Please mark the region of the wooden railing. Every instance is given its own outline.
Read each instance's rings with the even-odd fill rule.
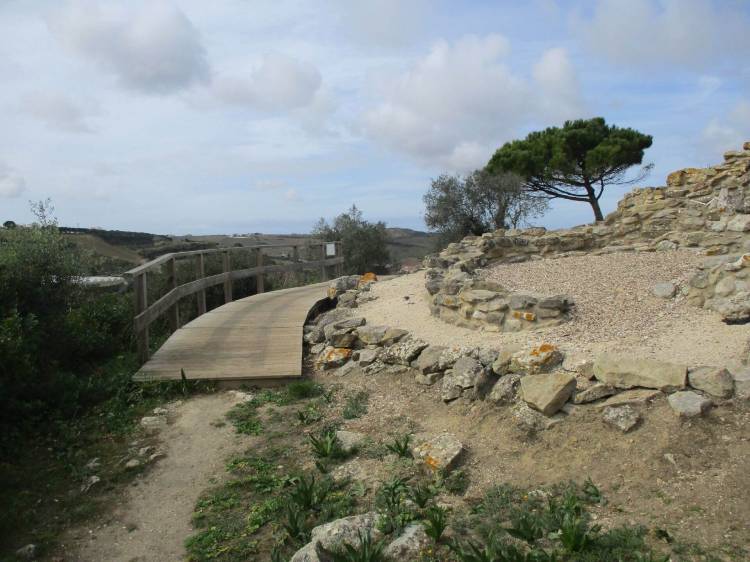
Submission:
[[[257,292],[264,293],[264,275],[269,273],[313,271],[318,270],[322,281],[329,279],[329,269],[333,267],[336,277],[342,273],[344,259],[340,242],[325,243],[311,243],[303,245],[261,245],[189,251],[166,254],[126,272],[125,276],[132,279],[135,302],[134,330],[137,339],[138,355],[141,363],[149,359],[149,325],[165,314],[169,315],[170,328],[175,332],[180,326],[179,300],[197,293],[197,308],[199,316],[206,312],[206,289],[218,285],[223,285],[224,303],[232,302],[233,298],[233,282],[255,276]],[[169,290],[149,306],[148,300],[148,273],[160,270],[166,264]],[[177,285],[177,261],[186,259],[195,259],[196,278],[192,281]],[[291,263],[265,265],[264,249],[291,248]],[[233,270],[231,256],[234,252],[250,252],[255,254],[255,267]],[[205,257],[211,254],[222,254],[222,273],[205,276]],[[316,259],[300,260],[300,249],[304,249],[307,256],[317,254]]]

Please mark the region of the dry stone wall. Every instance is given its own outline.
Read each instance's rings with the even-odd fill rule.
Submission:
[[[625,195],[614,212],[608,215],[602,223],[552,231],[541,228],[514,230],[499,230],[479,236],[470,236],[425,259],[427,291],[430,295],[432,313],[445,321],[469,327],[500,331],[513,331],[559,324],[569,319],[574,299],[564,295],[532,295],[513,293],[494,283],[490,286],[477,275],[478,270],[497,263],[510,263],[591,253],[599,254],[623,251],[666,251],[682,248],[693,248],[709,256],[725,256],[719,264],[708,261],[707,269],[725,266],[750,250],[750,141],[741,150],[726,153],[722,164],[704,169],[690,168],[669,174],[666,187],[637,188]],[[728,319],[739,320],[742,315],[732,311],[744,306],[747,310],[743,319],[750,319],[750,296],[744,283],[744,265],[741,271],[715,270],[704,272],[710,278],[702,288],[703,280],[697,279],[690,292],[691,303],[721,311],[730,311]],[[727,292],[732,281],[734,289]]]

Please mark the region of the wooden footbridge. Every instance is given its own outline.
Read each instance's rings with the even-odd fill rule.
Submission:
[[[327,286],[325,282],[264,292],[266,277],[272,274],[282,274],[298,281],[306,271],[314,271],[323,281],[341,272],[343,261],[340,242],[300,246],[255,246],[182,252],[167,254],[127,272],[133,280],[136,308],[134,325],[142,367],[133,378],[138,381],[177,380],[184,375],[187,379],[222,381],[234,383],[249,382],[259,383],[302,376],[302,360],[303,326],[312,309],[327,300]],[[151,356],[149,326],[162,316],[167,316],[173,334]],[[165,266],[167,273],[166,292],[149,305],[148,274],[158,274]],[[256,294],[233,301],[233,283],[248,278],[255,278]],[[223,285],[223,304],[207,312],[206,288]],[[183,326],[180,321],[180,302],[194,298],[198,316]],[[253,266],[232,270],[232,257],[241,252],[252,257]],[[206,263],[210,257],[216,262],[220,255],[222,272],[206,276]],[[185,260],[195,279],[178,284],[179,273],[185,274]]]

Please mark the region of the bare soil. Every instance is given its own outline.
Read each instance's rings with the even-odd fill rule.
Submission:
[[[461,467],[468,473],[469,485],[466,497],[469,501],[494,484],[508,483],[526,488],[549,485],[571,480],[582,482],[589,476],[610,502],[595,515],[605,527],[623,524],[644,525],[651,529],[664,529],[677,540],[687,544],[696,543],[710,550],[735,553],[750,545],[750,528],[744,523],[750,520],[750,473],[746,470],[750,457],[750,412],[746,403],[727,403],[716,408],[706,417],[692,421],[683,421],[676,416],[663,397],[641,411],[645,421],[628,435],[604,424],[597,405],[582,406],[561,423],[545,431],[533,434],[520,429],[508,406],[495,406],[487,402],[456,402],[446,405],[440,400],[438,388],[417,386],[409,375],[365,375],[357,372],[342,378],[330,372],[316,374],[315,379],[328,384],[340,384],[344,395],[363,390],[370,394],[368,412],[361,418],[345,422],[345,429],[366,433],[376,441],[388,441],[390,436],[415,431],[417,440],[445,432],[454,433],[467,448]],[[379,472],[370,459],[349,461],[362,462],[369,472]],[[733,559],[744,560],[745,553]]]
[[[203,490],[226,476],[224,465],[226,458],[248,446],[250,438],[236,434],[232,426],[215,423],[223,422],[225,413],[238,401],[232,393],[216,393],[186,400],[170,413],[170,424],[160,434],[161,448],[167,455],[161,459],[119,497],[113,500],[113,509],[107,516],[82,528],[70,532],[64,546],[66,561],[111,562],[174,561],[185,559],[184,541],[192,533],[191,518],[196,501]]]

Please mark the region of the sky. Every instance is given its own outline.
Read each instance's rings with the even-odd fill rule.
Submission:
[[[0,221],[30,222],[29,201],[52,198],[59,224],[177,234],[307,232],[320,217],[332,218],[356,203],[368,220],[383,220],[390,226],[424,229],[422,196],[439,173],[465,173],[483,166],[501,144],[568,119],[602,116],[617,126],[634,128],[655,137],[644,159],[655,167],[642,186],[663,186],[667,173],[685,167],[718,164],[724,151],[738,149],[750,136],[750,4],[744,0],[390,0],[130,0],[124,1],[0,0]],[[536,224],[558,229],[592,221],[591,209],[584,203],[558,201]],[[601,201],[605,213],[611,211],[628,188],[611,187]]]

